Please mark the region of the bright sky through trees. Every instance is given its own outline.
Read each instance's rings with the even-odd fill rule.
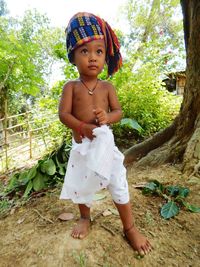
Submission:
[[[118,28],[119,26],[118,22],[117,22],[120,15],[120,10],[121,6],[125,4],[127,0],[118,0],[112,1],[104,0],[98,1],[100,0],[59,0],[55,1],[43,0],[5,0],[7,4],[8,10],[10,11],[10,15],[14,17],[17,16],[23,16],[24,10],[35,8],[42,13],[46,13],[51,20],[54,26],[66,26],[69,20],[74,14],[78,12],[83,11],[91,12],[103,18],[109,22],[114,28]]]

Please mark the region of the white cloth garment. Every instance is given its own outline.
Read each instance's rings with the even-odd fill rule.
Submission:
[[[92,141],[87,138],[83,138],[81,143],[76,143],[74,140],[71,150],[63,187],[61,192],[60,199],[70,199],[75,203],[84,204],[88,206],[91,206],[93,199],[95,193],[104,188],[108,188],[115,202],[121,204],[126,204],[129,200],[128,186],[126,178],[126,170],[123,164],[124,156],[115,145],[113,134],[109,127],[105,125],[94,129],[93,133],[95,137]]]

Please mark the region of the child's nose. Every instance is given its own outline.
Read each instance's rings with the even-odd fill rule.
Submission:
[[[94,53],[90,53],[89,60],[91,62],[95,62],[96,60],[96,54]]]

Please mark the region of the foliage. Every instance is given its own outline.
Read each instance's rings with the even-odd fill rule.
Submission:
[[[124,149],[130,147],[130,145],[134,145],[138,140],[139,142],[140,136],[141,136],[143,132],[143,128],[138,124],[136,120],[129,118],[123,118],[119,123],[115,124],[112,126],[115,137],[115,141],[117,145],[118,146]]]
[[[126,73],[125,77],[126,81],[120,76],[120,80],[118,80],[118,76],[113,79],[113,81],[117,89],[118,96],[120,103],[122,107],[124,117],[127,118],[133,119],[142,127],[142,131],[136,132],[140,136],[148,136],[164,128],[170,124],[170,123],[178,113],[182,99],[182,97],[173,95],[167,91],[162,87],[160,79],[157,75],[157,70],[155,65],[148,63],[140,68],[137,72],[133,73],[126,68],[127,69],[122,71]],[[120,125],[114,127],[116,131],[120,126]]]
[[[49,187],[53,186],[57,183],[62,180],[65,174],[66,168],[66,163],[68,159],[71,146],[66,142],[64,142],[61,147],[54,151],[49,155],[38,161],[38,163],[28,170],[21,172],[17,172],[13,174],[9,180],[7,185],[4,190],[4,192],[0,195],[5,196],[18,194],[19,195],[24,197],[22,198],[26,198],[34,191],[38,191],[49,188]]]
[[[120,125],[123,126],[123,125],[129,128],[137,130],[139,132],[141,132],[143,130],[141,126],[133,119],[127,118],[125,118],[121,120]]]
[[[192,212],[196,212],[200,213],[200,207],[197,207],[186,202],[185,199],[189,194],[189,192],[190,192],[188,188],[176,185],[165,186],[161,183],[156,180],[154,180],[147,183],[144,187],[143,185],[142,190],[143,194],[162,196],[167,202],[162,207],[160,212],[162,217],[165,219],[169,219],[175,216],[179,213],[181,207],[185,207],[188,210]]]
[[[46,80],[51,71],[51,66],[56,58],[54,52],[55,45],[61,38],[60,30],[52,28],[50,28],[48,18],[44,15],[42,15],[35,10],[31,11],[26,11],[22,20],[10,18],[0,17],[0,72],[1,110],[3,114],[3,105],[6,98],[9,100],[9,109],[11,113],[18,111],[21,112],[21,107],[26,105],[26,111],[28,104],[34,103],[35,96],[40,93],[44,93],[46,89]],[[20,101],[16,103],[16,98],[20,99]]]
[[[181,13],[179,5],[179,1],[170,1],[166,0],[154,1],[141,1],[129,0],[124,9],[124,13],[129,25],[129,34],[124,33],[124,46],[125,52],[123,68],[117,73],[111,79],[117,90],[118,96],[123,110],[124,118],[133,119],[141,126],[143,130],[139,132],[129,128],[125,127],[120,124],[114,125],[113,129],[115,134],[126,140],[136,139],[149,136],[168,126],[179,112],[182,97],[174,95],[165,90],[162,86],[162,80],[165,74],[173,69],[177,70],[180,61],[183,67],[183,61],[185,54],[183,43],[183,35]]]
[[[123,49],[125,52],[123,68],[110,79],[116,87],[120,103],[122,107],[124,118],[135,120],[142,128],[142,132],[120,124],[113,125],[113,129],[117,139],[124,143],[133,140],[133,144],[137,140],[151,135],[168,126],[179,112],[182,97],[176,96],[165,90],[162,86],[162,80],[166,72],[177,71],[178,66],[184,66],[185,51],[184,50],[181,12],[178,0],[170,1],[166,0],[152,1],[141,1],[129,0],[126,5],[123,12],[129,24],[129,32],[124,34]]]
[[[69,141],[71,137],[71,130],[67,128],[62,124],[60,122],[58,118],[58,112],[53,113],[51,109],[43,109],[38,107],[38,110],[35,106],[31,113],[30,117],[31,121],[31,122],[30,126],[32,131],[45,137],[48,130],[48,137],[51,141],[52,144],[57,145],[59,144],[61,140],[65,137],[65,140]]]
[[[0,200],[0,218],[5,216],[11,208],[13,204],[13,201],[8,199],[9,198],[3,198],[1,199]]]
[[[185,56],[183,37],[182,13],[180,7],[180,1],[176,0],[163,0],[143,1],[129,0],[124,8],[124,12],[129,24],[129,33],[126,39],[126,47],[129,52],[127,54],[132,68],[137,68],[138,64],[141,65],[141,62],[145,64],[148,62],[152,62],[159,67],[160,72],[171,72],[173,68],[175,71],[179,68],[183,68],[183,60]]]
[[[60,82],[56,82],[49,90],[45,92],[45,94],[37,99],[37,103],[35,106],[36,109],[43,110],[48,110],[55,114],[56,113],[58,112],[59,99],[62,93],[62,89],[65,82],[63,81],[58,81]]]
[[[59,100],[61,95],[64,82],[65,81],[60,81],[56,83],[43,95],[44,96],[37,98],[37,102],[34,106],[35,111],[35,126],[38,127],[42,127],[47,121],[53,117],[55,117],[56,120],[58,116],[58,112]],[[57,137],[61,137],[66,136],[66,140],[70,142],[71,134],[71,130],[65,126],[58,120],[57,120],[49,127],[48,132],[49,130],[49,135],[55,139],[55,140],[60,138]],[[49,114],[51,118],[47,117],[40,118],[39,114],[41,113],[49,113]]]

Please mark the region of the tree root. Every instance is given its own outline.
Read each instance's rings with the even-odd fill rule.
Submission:
[[[178,117],[176,117],[176,118],[172,124],[170,126],[163,130],[157,133],[152,137],[139,144],[135,145],[124,152],[125,159],[124,164],[127,165],[132,162],[135,161],[137,161],[145,156],[151,151],[159,147],[168,141],[174,134],[175,130],[177,126]]]

